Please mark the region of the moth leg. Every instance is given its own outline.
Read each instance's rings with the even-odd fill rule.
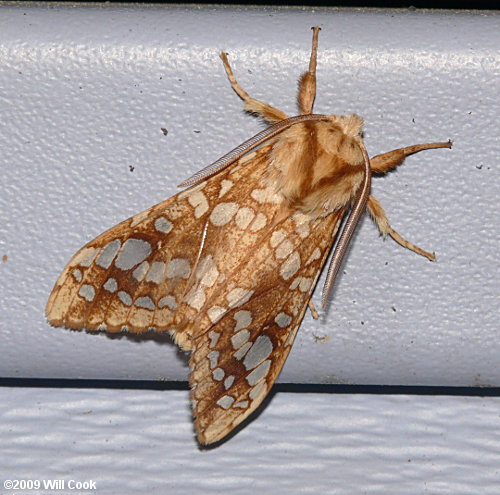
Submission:
[[[312,300],[309,300],[308,305],[311,312],[313,319],[319,319],[319,315]]]
[[[299,87],[297,97],[297,101],[300,112],[300,114],[311,114],[313,109],[314,102],[316,94],[316,73],[317,57],[318,35],[321,28],[316,26],[312,28],[313,32],[313,36],[311,54],[309,66],[309,70],[301,75],[299,82]]]
[[[436,257],[434,253],[428,252],[418,247],[406,240],[395,231],[390,225],[386,214],[379,201],[372,196],[369,196],[367,207],[370,215],[376,224],[380,232],[384,237],[388,235],[392,237],[398,244],[418,254],[427,258],[431,261],[435,261]]]
[[[452,148],[452,141],[447,142],[442,142],[423,144],[419,144],[407,147],[396,149],[376,156],[370,159],[370,164],[373,172],[378,173],[384,173],[393,169],[402,163],[406,157],[413,154],[424,150],[440,148]]]
[[[221,52],[220,57],[223,62],[227,76],[232,88],[236,93],[244,102],[245,111],[261,117],[272,124],[288,118],[287,114],[278,109],[277,109],[266,103],[254,98],[250,97],[248,93],[240,86],[235,77],[232,70],[227,57],[227,53]]]

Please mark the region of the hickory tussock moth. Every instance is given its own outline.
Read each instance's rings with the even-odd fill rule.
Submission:
[[[299,116],[290,118],[283,112],[249,96],[236,81],[225,52],[221,56],[231,87],[244,102],[245,110],[267,120],[272,126],[234,150],[184,183],[188,189],[104,232],[74,255],[58,279],[47,303],[46,313],[50,324],[76,329],[141,332],[153,329],[159,332],[170,332],[180,348],[190,352],[190,386],[197,437],[200,443],[209,444],[224,438],[261,403],[275,381],[285,361],[343,217],[350,209],[350,214],[333,254],[323,298],[324,305],[358,220],[366,207],[383,235],[388,235],[401,245],[432,260],[435,256],[408,242],[392,229],[380,204],[370,193],[371,171],[384,174],[402,163],[406,156],[426,149],[452,147],[449,142],[416,145],[395,150],[368,159],[361,138],[363,120],[356,115],[341,116],[312,114],[316,90],[316,60],[319,28],[315,26],[309,68],[300,78],[298,94]]]

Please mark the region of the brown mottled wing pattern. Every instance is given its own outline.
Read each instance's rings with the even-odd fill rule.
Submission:
[[[203,242],[207,223],[214,228],[209,219],[234,183],[229,177],[237,170],[243,179],[259,180],[265,171],[266,160],[254,159],[265,155],[270,147],[265,147],[254,154],[239,161],[226,171],[176,195],[108,230],[86,245],[73,256],[58,279],[47,303],[46,314],[51,324],[76,329],[141,332],[153,329],[160,331],[172,331],[176,336],[176,341],[185,349],[191,349],[189,330],[185,324],[197,314],[197,301],[190,298],[191,305],[182,302],[189,289],[197,280],[193,275],[200,261],[199,255]],[[252,168],[240,168],[241,162],[250,159],[252,163]],[[237,217],[241,222],[245,215],[241,211]]]
[[[283,366],[332,243],[332,239],[343,215],[343,210],[323,218],[304,222],[300,215],[290,217],[278,225],[270,224],[263,235],[255,239],[257,245],[248,245],[244,242],[245,234],[241,232],[237,240],[233,241],[233,249],[218,252],[216,264],[223,267],[226,257],[240,259],[229,271],[225,271],[225,290],[215,290],[208,296],[200,314],[214,307],[212,325],[200,325],[200,331],[193,331],[193,351],[190,362],[193,410],[198,438],[201,443],[212,443],[221,439],[257,408],[269,391]],[[239,251],[234,248],[241,241],[245,247]],[[239,230],[233,225],[226,235]],[[259,208],[248,202],[246,207]],[[263,203],[272,211],[270,203]]]
[[[223,437],[259,405],[273,384],[284,363],[341,219],[343,210],[312,221],[302,214],[291,214],[281,198],[267,186],[268,154],[273,144],[271,140],[267,145],[241,159],[223,172],[121,223],[96,238],[80,250],[70,261],[56,283],[46,308],[49,321],[54,325],[95,330],[144,332],[149,329],[172,332],[178,344],[185,350],[192,350],[190,381],[199,442],[211,443]]]

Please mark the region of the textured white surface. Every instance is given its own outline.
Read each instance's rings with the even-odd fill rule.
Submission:
[[[135,493],[189,495],[201,493],[208,494],[352,494],[395,495],[411,494],[454,495],[497,495],[500,477],[500,423],[499,416],[500,398],[294,394],[276,394],[260,416],[226,443],[210,451],[199,451],[193,437],[186,392],[112,390],[8,389],[0,389],[0,436],[2,440],[0,455],[0,479],[58,479],[96,482],[97,490],[88,493],[104,494]],[[45,495],[59,491],[40,491]],[[30,490],[15,493],[37,493]]]
[[[500,192],[498,161],[498,17],[492,14],[367,11],[184,8],[119,6],[0,7],[0,158],[2,193],[0,199],[0,257],[7,256],[0,264],[0,376],[30,377],[145,378],[186,379],[186,361],[166,337],[154,336],[140,338],[96,336],[49,327],[42,313],[54,281],[71,255],[83,244],[112,225],[174,193],[178,182],[263,128],[258,121],[242,114],[241,103],[228,86],[217,52],[228,50],[237,76],[249,92],[293,114],[297,76],[307,67],[312,25],[321,24],[316,111],[328,113],[358,113],[366,119],[366,145],[371,154],[414,143],[453,138],[455,149],[432,151],[412,157],[397,172],[375,182],[374,193],[381,200],[394,227],[408,239],[438,254],[435,265],[379,237],[369,221],[364,221],[356,237],[327,315],[316,322],[307,314],[281,381],[451,385],[500,385],[498,322],[498,199]]]

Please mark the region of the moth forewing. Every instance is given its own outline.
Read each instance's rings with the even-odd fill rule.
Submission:
[[[47,304],[46,313],[50,324],[76,329],[141,332],[152,330],[171,333],[182,348],[190,351],[190,384],[196,433],[200,443],[207,444],[221,440],[258,407],[279,375],[311,298],[312,292],[327,258],[344,214],[351,209],[347,230],[336,249],[330,271],[337,272],[354,228],[366,204],[380,231],[391,236],[402,245],[423,255],[429,254],[405,240],[392,229],[381,206],[369,193],[370,170],[385,173],[400,164],[407,155],[426,149],[450,147],[450,143],[434,143],[404,148],[368,159],[361,139],[362,119],[355,115],[341,116],[312,114],[316,90],[316,63],[319,28],[314,28],[309,70],[300,78],[298,100],[300,115],[289,118],[285,113],[249,96],[237,82],[225,53],[221,55],[231,87],[244,102],[246,110],[263,118],[273,125],[187,180],[188,189],[112,228],[83,247],[70,261],[57,281]],[[328,277],[327,293],[335,275]]]

